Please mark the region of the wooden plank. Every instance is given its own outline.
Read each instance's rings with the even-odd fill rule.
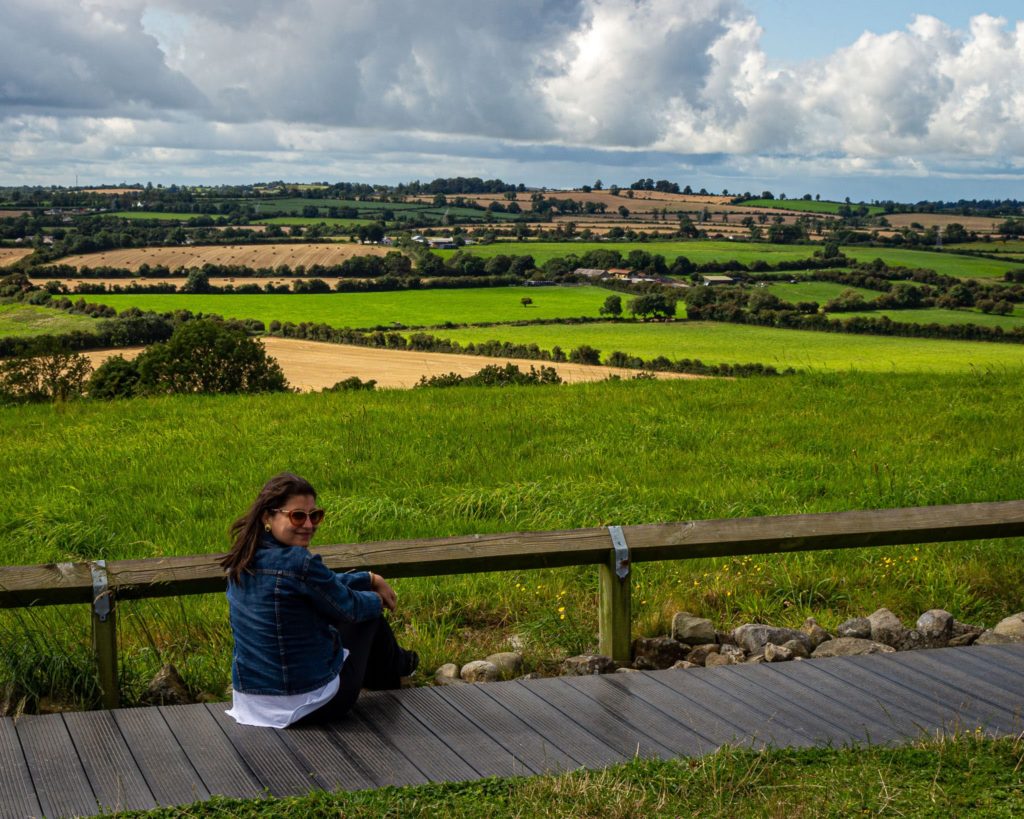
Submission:
[[[305,794],[318,787],[318,783],[305,766],[282,741],[279,731],[273,729],[239,725],[233,718],[224,714],[228,707],[224,702],[205,706],[251,771],[271,794],[278,797]]]
[[[440,688],[426,689],[436,697],[449,703],[467,717],[474,726],[477,733],[482,732],[503,748],[530,771],[539,773],[571,770],[579,766],[577,762],[552,744],[548,738],[500,704],[503,690],[510,687],[510,683],[495,683],[487,686],[493,696],[488,696],[480,685],[457,685]]]
[[[157,708],[133,708],[112,711],[114,720],[132,751],[136,761],[157,803],[161,805],[184,804],[209,798],[210,794]]]
[[[848,695],[847,691],[820,684],[820,680],[807,672],[807,662],[785,662],[781,663],[767,663],[760,665],[772,676],[767,684],[778,689],[782,696],[787,696],[796,701],[806,702],[811,709],[826,715],[832,721],[846,721],[859,742],[871,744],[887,744],[903,738],[906,733],[906,726],[901,730],[887,715],[880,712],[876,705]]]
[[[890,661],[909,667],[919,674],[926,675],[954,688],[963,695],[973,698],[1016,716],[1018,725],[1023,729],[1021,711],[1024,706],[1024,692],[1019,671],[1013,671],[986,661],[984,657],[976,657],[974,649],[959,649],[955,655],[945,652],[928,651],[894,655]]]
[[[360,790],[374,787],[374,780],[358,763],[358,759],[348,757],[336,742],[334,733],[327,726],[309,725],[280,731],[279,736],[321,786],[328,790]]]
[[[736,665],[709,668],[703,672],[702,679],[726,693],[741,697],[747,705],[760,711],[763,722],[779,726],[809,740],[811,745],[836,745],[849,744],[863,739],[863,733],[858,726],[844,726],[843,722],[830,720],[820,712],[812,710],[799,701],[794,702],[782,696],[777,688],[764,685],[767,680],[755,667]],[[752,672],[761,679],[752,678]]]
[[[1002,645],[1000,646],[971,646],[969,650],[957,655],[955,662],[979,675],[983,675],[991,684],[999,686],[1014,694],[1019,702],[1021,694],[1021,680],[1024,675],[1024,646]]]
[[[450,697],[439,696],[437,691],[429,688],[421,688],[391,693],[391,698],[428,729],[450,749],[471,764],[480,776],[498,776],[502,777],[530,775],[537,772],[517,754],[510,750],[474,723]]]
[[[15,726],[36,790],[42,813],[51,817],[74,816],[92,816],[98,812],[97,800],[61,715],[49,715],[21,717]]]
[[[109,709],[119,707],[119,687],[117,629],[117,611],[112,598],[109,610],[104,619],[100,618],[94,610],[92,614],[92,640],[97,666],[98,679],[103,707]]]
[[[400,750],[419,771],[431,781],[461,781],[479,778],[479,774],[473,766],[454,751],[419,720],[414,717],[385,692],[380,692],[375,695],[362,695],[352,711],[379,734]]]
[[[942,506],[653,524],[622,527],[634,562],[695,558],[1007,537],[1024,535],[1024,500]],[[337,570],[370,568],[392,577],[420,576],[606,563],[612,556],[610,537],[605,527],[564,531],[511,533],[321,546],[317,548],[328,566]],[[225,589],[218,554],[112,561],[107,564],[111,586],[122,599],[216,592]],[[86,564],[45,565],[0,568],[0,607],[90,601],[91,578]]]
[[[62,716],[101,809],[108,812],[154,809],[158,805],[109,710],[88,712],[69,712]]]
[[[582,766],[597,768],[626,761],[632,757],[616,750],[573,721],[566,718],[564,714],[537,695],[526,686],[509,684],[497,689],[493,686],[480,686],[479,690],[533,726],[553,745]]]
[[[573,678],[565,677],[530,681],[530,689],[562,713],[564,717],[580,726],[620,753],[630,758],[634,756],[662,758],[670,758],[676,755],[672,739],[667,746],[648,735],[644,729],[651,720],[649,714],[641,716],[640,721],[646,724],[643,728],[635,726],[632,720],[637,716],[634,708],[625,714],[619,713],[614,706],[588,696],[586,690],[594,690],[593,681],[601,682],[599,677]],[[583,690],[569,683],[573,680],[584,680]],[[621,697],[616,697],[613,692],[608,698],[617,703]],[[514,685],[523,685],[523,681],[514,681]]]
[[[209,711],[203,705],[181,705],[177,706],[159,706],[160,713],[180,746],[211,794],[243,799],[255,799],[265,795],[262,785],[245,763]]]
[[[39,816],[42,810],[36,797],[28,767],[12,719],[7,717],[0,717],[0,772],[0,814],[1,819],[21,819],[27,816]]]
[[[387,737],[379,735],[359,714],[350,712],[345,718],[329,725],[339,748],[351,758],[359,761],[360,767],[368,772],[377,786],[400,786],[422,784],[429,781],[425,775],[415,767]]]

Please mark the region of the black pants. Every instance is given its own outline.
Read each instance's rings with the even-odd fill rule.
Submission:
[[[400,678],[408,665],[407,653],[399,647],[389,623],[383,616],[373,620],[357,623],[337,625],[343,647],[348,648],[349,654],[342,667],[339,678],[340,686],[333,698],[292,725],[298,726],[328,722],[340,718],[355,704],[361,689],[379,690],[394,689],[400,687]]]

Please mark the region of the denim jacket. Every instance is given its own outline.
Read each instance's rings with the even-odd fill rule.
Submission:
[[[366,572],[336,574],[323,564],[321,557],[304,548],[286,546],[267,533],[263,538],[249,569],[242,572],[238,582],[229,581],[227,591],[234,642],[232,684],[234,689],[249,694],[280,695],[305,693],[325,685],[339,673],[344,659],[339,634],[332,624],[339,622],[362,622],[379,617],[383,609],[380,597],[370,590],[370,574]]]

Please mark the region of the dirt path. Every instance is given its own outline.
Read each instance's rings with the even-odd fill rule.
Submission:
[[[263,341],[268,353],[278,360],[289,383],[303,391],[321,390],[354,375],[364,380],[374,379],[380,388],[412,388],[423,375],[429,376],[455,372],[465,376],[473,374],[489,364],[504,365],[508,360],[525,372],[532,366],[553,366],[564,380],[569,383],[603,380],[614,374],[627,379],[636,375],[636,370],[565,363],[553,363],[519,359],[506,359],[467,355],[392,350],[271,337],[264,337]],[[85,354],[95,367],[116,354],[133,359],[143,348],[94,351]],[[658,378],[694,378],[700,376],[660,373]]]

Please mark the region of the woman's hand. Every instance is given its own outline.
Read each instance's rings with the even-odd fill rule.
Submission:
[[[371,573],[371,590],[378,594],[382,602],[383,607],[391,611],[395,611],[397,600],[397,596],[393,589],[383,577],[375,573]]]

